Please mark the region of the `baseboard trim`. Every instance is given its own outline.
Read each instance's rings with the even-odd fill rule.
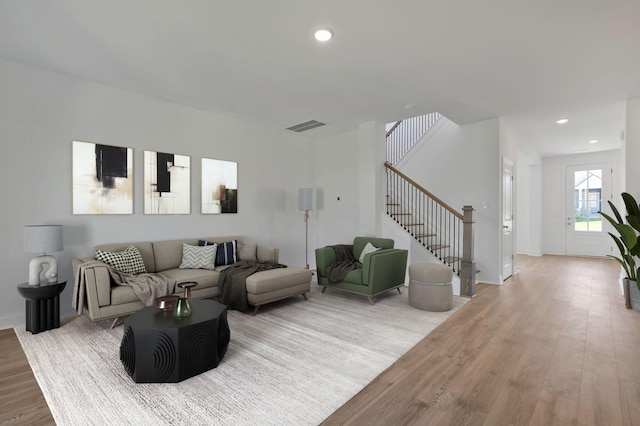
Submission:
[[[475,284],[488,284],[493,285],[500,286],[503,284],[501,283],[497,283],[484,280],[480,280],[482,281],[479,281]]]
[[[539,257],[543,255],[543,253],[542,252],[528,251],[521,251],[516,254],[531,256],[535,257]]]
[[[8,329],[13,328],[19,325],[24,324],[25,320],[24,314],[17,314],[13,315],[5,316],[0,317],[0,329]]]

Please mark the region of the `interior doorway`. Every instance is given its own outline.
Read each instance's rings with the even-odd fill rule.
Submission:
[[[509,160],[503,157],[503,169],[502,178],[503,182],[502,201],[503,208],[502,217],[502,277],[503,281],[513,275],[515,258],[514,253],[514,234],[513,226],[514,222],[513,193],[513,185],[514,181],[513,168],[513,163]]]

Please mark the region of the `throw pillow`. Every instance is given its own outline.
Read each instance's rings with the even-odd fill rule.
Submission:
[[[95,258],[98,260],[103,262],[121,272],[131,274],[147,273],[143,259],[137,247],[133,246],[130,246],[122,252],[111,252],[100,250],[95,250]]]
[[[244,244],[238,245],[237,256],[238,260],[245,261],[257,261],[257,244]]]
[[[237,240],[233,240],[228,242],[220,243],[217,250],[215,262],[216,266],[223,265],[230,265],[236,262],[237,258]]]
[[[366,246],[364,248],[359,258],[359,262],[363,264],[364,260],[365,255],[376,251],[380,249],[374,246],[373,246],[369,241]]]
[[[183,254],[182,261],[179,267],[181,269],[215,269],[215,261],[217,246],[215,243],[211,245],[201,246],[195,246],[183,243]]]

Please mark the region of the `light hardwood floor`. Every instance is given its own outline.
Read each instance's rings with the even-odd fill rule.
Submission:
[[[550,256],[536,257],[518,256],[520,272],[500,286],[482,285],[476,297],[417,345],[352,399],[326,420],[325,425],[347,424],[448,425],[628,425],[640,423],[640,370],[637,357],[640,350],[640,312],[625,309],[618,282],[619,268],[614,260]]]
[[[640,368],[636,365],[640,344],[640,312],[625,309],[617,281],[619,269],[613,260],[551,256],[533,257],[519,256],[519,273],[502,286],[478,285],[478,295],[441,325],[325,421],[324,425],[498,425],[513,424],[536,425],[623,425],[640,424]],[[13,331],[0,331],[0,424],[53,424],[53,420]]]

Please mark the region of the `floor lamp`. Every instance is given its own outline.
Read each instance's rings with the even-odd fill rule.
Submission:
[[[315,188],[300,188],[298,194],[298,209],[305,212],[304,216],[305,226],[305,260],[306,264],[305,268],[309,270],[308,255],[308,227],[309,211],[314,211],[316,208],[316,192]]]

